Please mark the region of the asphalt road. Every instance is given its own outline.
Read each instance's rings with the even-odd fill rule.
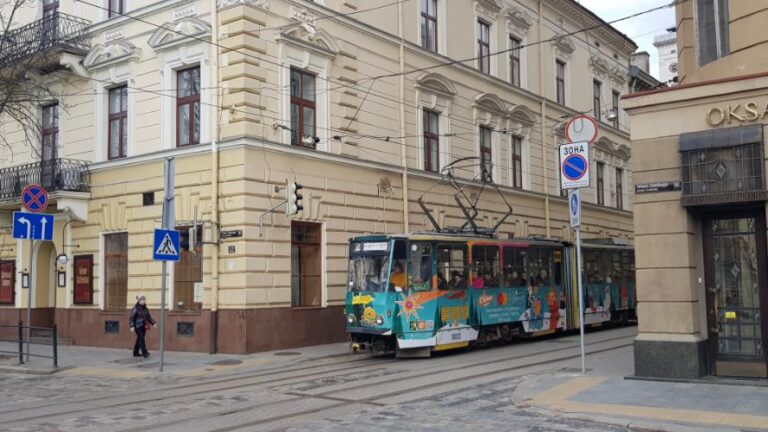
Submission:
[[[576,374],[580,364],[578,335],[523,341],[508,345],[435,355],[429,359],[398,360],[391,356],[349,356],[324,359],[263,370],[245,368],[226,374],[192,377],[105,378],[62,374],[43,376],[0,375],[0,431],[230,431],[241,430],[264,431],[304,430],[321,431],[425,431],[470,430],[474,432],[522,430],[557,431],[590,430],[626,430],[595,420],[566,417],[527,404],[530,398]],[[619,376],[632,373],[632,340],[636,333],[635,327],[625,327],[587,333],[588,367],[606,375]]]

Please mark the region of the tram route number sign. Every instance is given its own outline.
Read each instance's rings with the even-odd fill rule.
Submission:
[[[560,146],[559,151],[561,188],[567,190],[588,187],[590,183],[589,154],[589,142],[583,141],[581,142],[567,143]]]

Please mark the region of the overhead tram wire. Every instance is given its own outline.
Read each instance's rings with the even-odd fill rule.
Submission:
[[[552,38],[541,41],[532,42],[515,48],[502,50],[489,54],[488,57],[494,56],[523,48],[557,40],[557,39],[606,26],[629,19],[686,2],[691,0],[675,0],[673,3],[638,12],[618,19],[592,26],[587,27]],[[118,13],[118,15],[152,26],[163,29],[200,42],[216,46],[228,52],[237,52],[245,56],[249,57],[283,68],[291,69],[290,67],[278,62],[271,61],[247,52],[243,52],[236,49],[231,49],[223,46],[216,41],[212,41],[202,38],[181,33],[181,32],[158,25],[134,16],[123,13]],[[413,73],[476,60],[476,56],[470,58],[461,60],[454,60],[436,65],[411,70],[407,71],[363,78],[353,84],[345,83],[339,86],[326,89],[326,91],[331,91],[343,88],[356,87],[367,81],[399,76]],[[83,0],[76,0],[80,2],[102,10],[109,10],[109,8]],[[333,84],[334,80],[327,78],[319,78]],[[355,12],[351,12],[344,14],[339,14],[336,16],[349,15]]]

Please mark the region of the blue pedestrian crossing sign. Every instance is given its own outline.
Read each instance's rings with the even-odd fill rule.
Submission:
[[[54,222],[53,214],[32,213],[17,211],[13,213],[13,224],[12,235],[14,239],[51,241],[53,240]]]
[[[180,232],[175,230],[155,229],[154,233],[153,252],[153,260],[160,261],[180,261]]]

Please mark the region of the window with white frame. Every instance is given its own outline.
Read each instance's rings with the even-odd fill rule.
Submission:
[[[516,188],[523,188],[523,138],[519,136],[513,135],[511,141],[511,185]]]
[[[199,65],[194,67],[177,71],[177,91],[176,106],[177,146],[180,147],[188,145],[200,144],[200,90],[201,84],[200,69]]]
[[[477,54],[478,58],[477,62],[479,70],[484,73],[489,74],[491,69],[490,64],[491,59],[490,56],[490,31],[491,25],[487,22],[481,19],[477,20]]]
[[[111,18],[123,15],[126,12],[125,7],[125,0],[108,0],[109,2],[108,14],[108,18]]]
[[[438,52],[438,12],[437,8],[438,4],[438,0],[421,0],[420,22],[421,36],[421,46],[426,49],[433,52]]]
[[[555,81],[556,89],[556,100],[558,104],[562,105],[566,105],[566,63],[563,61],[558,59],[556,62],[556,83]]]
[[[480,164],[482,168],[482,180],[486,182],[493,180],[493,155],[492,134],[493,130],[489,127],[485,126],[479,126],[479,146]]]
[[[291,145],[312,148],[316,148],[316,75],[296,68],[291,68],[290,75],[291,103]]]
[[[522,41],[517,37],[510,35],[509,40],[510,81],[512,85],[519,87],[521,86],[521,49]]]
[[[427,109],[423,109],[422,124],[423,124],[424,170],[437,173],[440,169],[440,140],[439,123],[440,117],[439,113]]]
[[[703,66],[722,57],[726,56],[730,53],[729,42],[728,0],[696,0],[696,21],[699,65]]]
[[[602,104],[601,100],[602,84],[599,80],[593,80],[593,117],[598,121],[602,121]]]
[[[614,128],[619,128],[620,124],[619,119],[619,108],[620,92],[617,90],[612,90],[612,112],[614,116],[612,122]]]
[[[127,157],[128,125],[128,89],[127,84],[116,88],[109,89],[108,100],[108,117],[107,121],[108,137],[108,159],[117,159]]]

